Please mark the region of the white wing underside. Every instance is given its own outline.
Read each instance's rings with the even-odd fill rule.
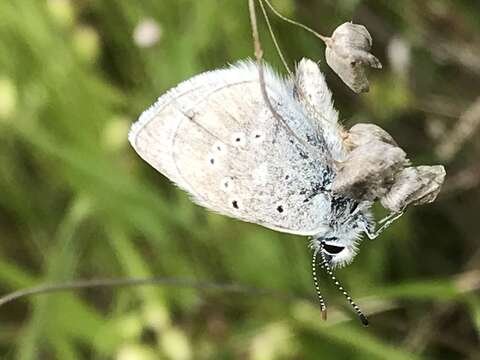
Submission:
[[[327,133],[337,130],[337,114],[331,102],[331,96],[322,76],[319,83],[324,87],[316,90],[321,96],[321,109],[315,109],[322,115],[322,119],[314,119],[295,98],[293,81],[279,78],[269,67],[265,67],[265,79],[269,97],[276,110],[294,132],[304,143],[300,142],[277,121],[266,106],[260,92],[257,68],[253,62],[242,62],[225,69],[204,73],[182,83],[164,95],[133,124],[129,136],[129,141],[140,156],[148,163],[190,194],[197,203],[219,213],[284,232],[305,235],[320,234],[328,223],[330,211],[330,197],[324,190],[328,187],[331,175],[328,169],[332,164],[338,144],[325,141],[322,129]]]

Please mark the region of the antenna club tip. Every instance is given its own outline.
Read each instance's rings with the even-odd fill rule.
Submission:
[[[362,314],[360,315],[359,316],[363,326],[368,327],[369,323],[369,322],[367,318],[365,315]]]
[[[321,312],[321,317],[323,321],[326,321],[327,319],[327,311],[326,309],[322,309]]]

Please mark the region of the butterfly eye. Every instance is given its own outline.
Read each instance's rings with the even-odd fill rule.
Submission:
[[[323,244],[323,248],[327,253],[332,255],[334,254],[338,254],[346,247],[341,246],[337,246],[328,244]]]

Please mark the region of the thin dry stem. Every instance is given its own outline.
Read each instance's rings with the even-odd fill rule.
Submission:
[[[448,178],[440,195],[443,196],[450,196],[460,191],[467,191],[480,186],[480,167],[477,163],[459,171]]]
[[[289,295],[284,293],[237,284],[227,284],[207,282],[203,282],[187,279],[163,277],[156,277],[154,278],[102,279],[80,280],[69,281],[64,283],[46,284],[23,289],[15,291],[0,297],[0,307],[15,300],[29,296],[68,291],[81,289],[102,288],[122,287],[145,286],[154,286],[158,285],[209,290],[213,290],[236,293],[242,293],[257,296],[271,296],[279,299],[288,300],[298,299],[298,296]]]
[[[268,0],[260,0],[265,2],[273,13],[280,18],[285,21],[289,23],[302,28],[307,31],[311,33],[320,39],[327,45],[328,42],[330,38],[320,34],[314,30],[305,25],[288,18],[277,11],[273,6]]]
[[[307,301],[316,304],[318,300],[308,296],[293,295],[277,291],[238,284],[204,282],[188,279],[164,277],[155,277],[153,278],[134,278],[122,279],[117,278],[82,280],[75,280],[62,283],[46,284],[23,289],[15,291],[0,297],[0,307],[16,300],[30,296],[84,289],[101,288],[127,287],[142,286],[165,286],[237,293],[253,296],[262,296],[271,297],[275,299],[290,302]],[[470,293],[480,290],[480,270],[476,269],[459,274],[453,277],[453,282],[459,293]],[[374,297],[370,297],[361,300],[367,310],[367,314],[374,314],[379,313],[400,307],[400,304],[392,301]],[[340,317],[336,321],[335,318],[341,313],[333,307],[329,313],[334,315],[330,322],[332,324],[341,322],[340,318],[346,320],[347,318]]]
[[[254,43],[254,51],[256,59],[259,76],[259,81],[261,93],[264,100],[267,106],[274,117],[287,131],[291,135],[307,148],[311,148],[314,152],[319,151],[308,143],[297,136],[294,131],[290,128],[286,122],[276,110],[273,106],[268,96],[265,82],[263,64],[262,65],[263,51],[261,45],[258,29],[256,14],[255,9],[254,0],[249,0],[249,8],[251,23],[252,31],[252,35]]]
[[[286,70],[291,77],[292,73],[292,72],[288,65],[284,56],[283,52],[282,52],[272,28],[268,15],[266,11],[262,0],[258,0],[260,6],[267,25],[271,37],[278,54]]]
[[[478,97],[460,117],[452,130],[445,134],[444,138],[437,147],[436,152],[443,160],[451,160],[460,150],[465,142],[471,138],[480,126],[480,97]]]

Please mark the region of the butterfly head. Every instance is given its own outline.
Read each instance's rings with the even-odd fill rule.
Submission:
[[[346,222],[338,223],[334,223],[326,229],[327,230],[314,236],[311,241],[310,246],[314,251],[321,252],[332,268],[342,267],[352,262],[358,251],[359,244],[362,238],[362,228],[361,223],[363,219],[356,218]]]
[[[352,262],[354,258],[358,251],[358,239],[346,241],[343,239],[332,236],[330,237],[324,237],[314,238],[311,242],[310,247],[315,251],[322,252],[326,260],[332,268],[342,267]]]

